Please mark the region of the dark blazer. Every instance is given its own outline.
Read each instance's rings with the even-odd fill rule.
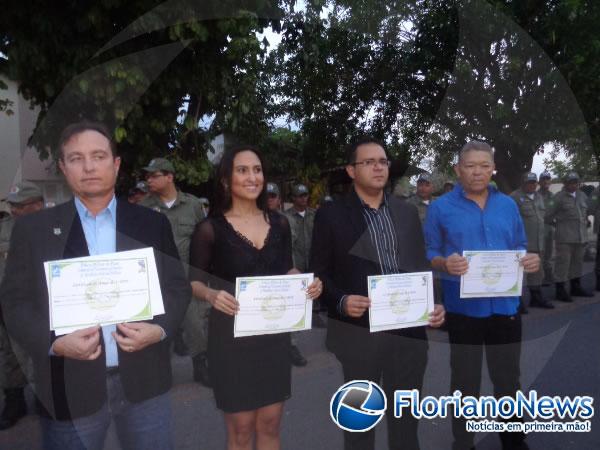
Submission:
[[[368,313],[357,319],[340,314],[337,307],[342,296],[351,294],[368,296],[367,277],[381,274],[377,257],[368,232],[361,201],[353,189],[344,199],[325,205],[318,210],[315,220],[313,235],[311,259],[311,270],[323,281],[324,291],[322,296],[328,307],[327,348],[339,358],[358,358],[362,355],[372,354],[381,343],[380,337],[391,334],[395,334],[425,339],[424,327],[411,328],[387,332],[369,333]],[[430,265],[426,258],[423,234],[416,207],[390,195],[388,199],[390,214],[395,227],[398,245],[399,265],[402,272],[430,271]]]
[[[49,330],[49,306],[43,262],[89,255],[82,226],[73,201],[54,207],[18,219],[13,230],[4,279],[0,289],[0,299],[6,325],[11,337],[17,341],[33,360],[35,388],[42,414],[61,420],[89,415],[100,409],[106,399],[106,368],[104,351],[95,361],[81,361],[48,355],[56,336]],[[168,338],[137,352],[129,353],[118,350],[120,376],[127,399],[132,402],[139,402],[166,392],[171,388],[171,369],[168,337],[174,336],[184,316],[191,294],[189,285],[178,257],[170,225],[165,216],[146,208],[117,200],[116,216],[116,250],[123,251],[153,246],[166,314],[155,317],[151,322],[160,325],[166,332]]]

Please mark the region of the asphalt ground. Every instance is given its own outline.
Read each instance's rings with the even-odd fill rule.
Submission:
[[[524,391],[536,389],[540,395],[561,396],[587,395],[600,399],[600,292],[593,298],[577,298],[573,304],[554,302],[556,310],[531,309],[529,314],[523,316],[523,336],[521,370],[521,384]],[[282,428],[282,449],[342,449],[342,433],[329,417],[329,403],[332,395],[342,383],[341,365],[324,347],[325,331],[322,327],[296,334],[298,345],[310,363],[304,368],[293,368],[292,398],[286,402]],[[221,412],[216,409],[211,390],[193,382],[190,358],[173,355],[174,385],[171,391],[175,449],[225,449],[225,430]],[[448,395],[450,375],[448,338],[444,331],[428,330],[430,345],[422,395]],[[526,441],[532,449],[555,450],[578,449],[600,449],[600,424],[596,416],[591,421],[591,431],[586,433],[530,433]],[[29,450],[41,448],[39,421],[35,414],[29,414],[11,429],[0,432],[0,449]],[[419,435],[422,449],[449,449],[452,441],[450,419],[420,420]],[[477,450],[500,449],[498,437],[492,433],[478,433],[476,437]],[[385,419],[377,425],[376,449],[387,449]],[[484,363],[481,395],[492,395],[492,386]],[[104,449],[120,449],[111,425]],[[591,275],[584,277],[584,285],[593,288]],[[548,298],[553,298],[553,288],[543,288]],[[28,387],[27,396],[32,411],[33,397]]]

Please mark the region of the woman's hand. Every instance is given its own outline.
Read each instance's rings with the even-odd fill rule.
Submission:
[[[308,286],[307,290],[307,294],[310,299],[313,300],[317,299],[322,293],[323,289],[323,283],[318,277],[314,279],[314,281]]]
[[[239,310],[239,304],[233,295],[227,292],[222,290],[218,291],[211,288],[206,296],[206,300],[216,309],[225,313],[229,315],[235,315]]]

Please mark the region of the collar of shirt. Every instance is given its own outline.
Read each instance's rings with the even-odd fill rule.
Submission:
[[[105,209],[101,211],[95,216],[93,216],[81,200],[76,196],[74,200],[76,209],[82,222],[82,226],[84,221],[88,221],[97,217],[108,214],[112,221],[116,224],[116,198],[114,194],[111,200]]]
[[[388,194],[384,191],[382,201],[378,208],[373,208],[362,200],[358,194],[357,195],[358,198],[363,208],[371,210],[376,211],[380,210],[383,207],[388,207],[389,202],[388,198]]]
[[[466,193],[464,189],[460,183],[457,183],[454,189],[454,192],[459,195],[465,199],[469,201],[473,201],[468,198]],[[497,188],[492,184],[488,184],[488,197],[489,197],[498,193],[499,192]]]

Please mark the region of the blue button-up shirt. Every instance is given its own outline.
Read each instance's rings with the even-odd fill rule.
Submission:
[[[433,202],[429,207],[424,227],[424,231],[427,249],[427,256],[430,261],[437,256],[445,258],[454,253],[461,255],[464,250],[527,250],[527,241],[523,223],[517,205],[513,200],[490,185],[488,189],[489,194],[484,208],[482,210],[477,203],[467,198],[462,187],[459,183],[452,191]],[[518,311],[519,297],[508,297],[460,299],[460,277],[443,274],[443,287],[445,308],[449,312],[475,317],[487,317],[494,314],[503,315],[513,315]]]
[[[107,207],[95,216],[91,214],[78,197],[75,197],[75,205],[81,222],[90,256],[108,253],[112,253],[116,251],[116,200],[114,196]],[[113,367],[118,366],[118,354],[116,342],[111,333],[116,330],[116,325],[102,326],[102,331],[105,345],[106,367]]]

